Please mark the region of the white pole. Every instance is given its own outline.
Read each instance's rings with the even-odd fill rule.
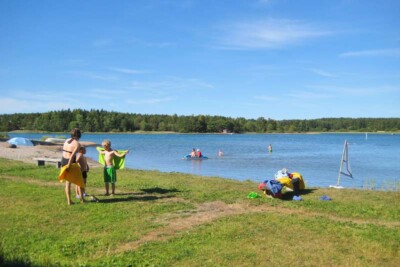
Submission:
[[[337,184],[339,187],[340,182],[340,179],[343,165],[344,157],[346,149],[347,140],[346,141],[345,139],[344,146],[341,159],[340,167],[338,176],[338,180]]]

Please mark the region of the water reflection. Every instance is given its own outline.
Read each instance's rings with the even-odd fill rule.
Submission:
[[[190,161],[191,169],[191,173],[193,174],[200,175],[202,174],[201,169],[202,164],[203,160],[188,160]]]

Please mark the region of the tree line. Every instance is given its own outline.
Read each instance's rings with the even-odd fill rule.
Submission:
[[[256,119],[234,118],[221,116],[199,115],[153,115],[145,114],[125,113],[93,109],[89,110],[78,109],[68,110],[53,111],[41,113],[26,113],[4,114],[0,115],[0,131],[5,132],[20,130],[54,132],[68,132],[73,128],[78,127],[85,132],[130,132],[141,131],[164,132],[193,133],[243,133],[247,132],[262,133],[295,133],[318,132],[377,132],[381,131],[390,132],[396,132],[400,131],[400,118],[326,118],[303,120],[294,119],[292,120],[276,120],[268,118],[260,117]]]

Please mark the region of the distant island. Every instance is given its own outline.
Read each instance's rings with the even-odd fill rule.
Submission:
[[[400,118],[326,118],[302,120],[297,119],[289,120],[276,120],[269,118],[260,117],[256,119],[236,118],[206,115],[159,115],[127,113],[99,110],[68,109],[41,113],[26,113],[0,114],[0,132],[21,131],[68,132],[73,128],[78,127],[85,132],[112,132],[121,133],[125,132],[186,133],[300,133],[325,132],[375,132],[400,133]]]

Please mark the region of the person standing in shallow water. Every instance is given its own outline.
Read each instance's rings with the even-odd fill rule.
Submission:
[[[196,158],[196,151],[194,147],[191,152],[190,157],[194,158],[195,156]]]
[[[268,152],[271,153],[272,153],[272,146],[270,143],[268,147]]]
[[[81,132],[79,128],[74,128],[71,132],[71,137],[65,141],[63,146],[61,163],[62,167],[67,166],[67,171],[68,171],[71,165],[71,164],[76,163],[76,155],[80,148],[80,145],[79,140],[81,137]],[[65,191],[68,205],[74,204],[71,201],[71,182],[67,180],[66,179]],[[82,191],[79,187],[79,194],[81,202],[85,201],[82,195]]]
[[[200,157],[198,158],[202,157],[202,154],[199,148],[198,150],[197,148],[196,153],[196,157]]]

